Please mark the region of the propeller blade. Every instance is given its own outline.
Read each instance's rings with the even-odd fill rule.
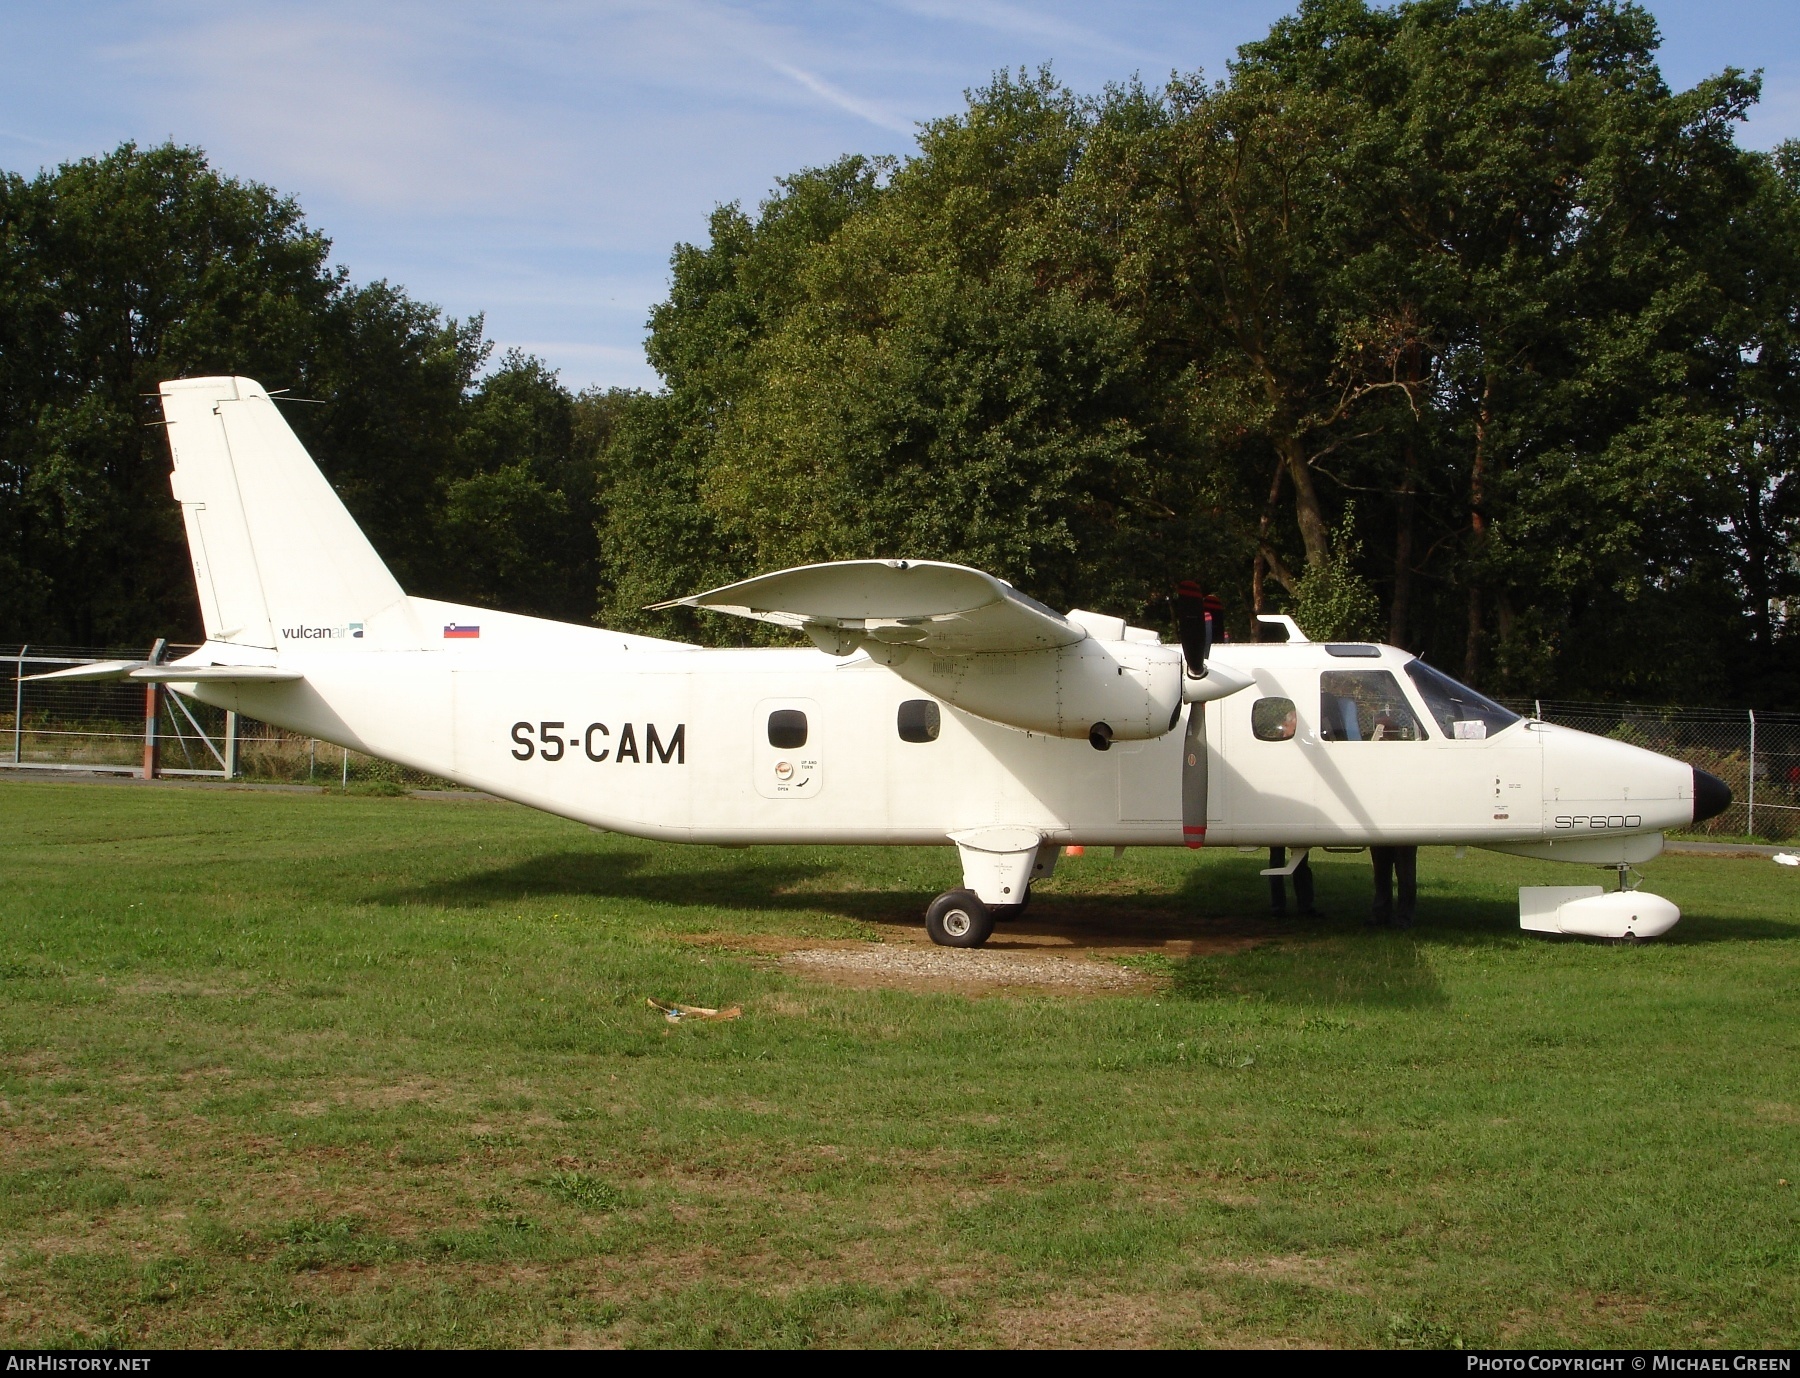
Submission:
[[[1205,845],[1208,804],[1208,773],[1206,723],[1206,702],[1196,702],[1191,705],[1183,746],[1182,775],[1182,808],[1183,840],[1187,847],[1197,849]]]
[[[1199,584],[1191,579],[1178,584],[1176,591],[1176,614],[1178,634],[1188,672],[1195,677],[1204,676],[1206,658],[1210,646],[1207,598]]]

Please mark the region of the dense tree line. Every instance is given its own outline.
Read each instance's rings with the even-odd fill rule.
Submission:
[[[326,243],[276,194],[219,177],[191,150],[131,150],[0,188],[0,432],[6,531],[0,585],[22,633],[120,640],[192,621],[176,517],[160,486],[166,465],[140,395],[173,373],[233,368],[293,387],[292,419],[405,583],[419,591],[702,638],[742,632],[639,611],[647,602],[785,564],[876,554],[955,559],[993,570],[1043,599],[1163,622],[1171,583],[1194,576],[1223,593],[1240,636],[1257,610],[1292,611],[1314,632],[1394,640],[1490,689],[1572,696],[1773,701],[1800,688],[1800,635],[1784,616],[1796,594],[1800,147],[1754,154],[1734,142],[1757,79],[1732,70],[1681,93],[1662,82],[1650,16],[1614,0],[1423,0],[1379,10],[1359,0],[1308,0],[1214,82],[1126,83],[1083,98],[1042,73],[999,76],[901,161],[853,157],[786,178],[756,213],[720,207],[704,244],[678,246],[647,348],[665,384],[657,393],[569,395],[537,361],[512,355],[490,370],[479,322],[451,322],[384,283],[360,288],[326,267]]]
[[[285,391],[287,416],[397,574],[412,591],[587,620],[599,575],[593,519],[597,465],[617,403],[605,393],[571,397],[537,360],[510,353],[493,366],[480,319],[459,323],[382,281],[359,287],[328,265],[329,241],[306,225],[292,199],[218,174],[196,149],[126,147],[34,177],[0,176],[0,597],[10,638],[75,645],[146,643],[156,635],[198,636],[198,610],[155,397],[160,380],[187,375],[238,372]]]

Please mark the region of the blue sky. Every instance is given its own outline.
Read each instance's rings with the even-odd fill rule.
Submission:
[[[470,5],[435,3],[40,3],[0,0],[0,166],[23,173],[134,140],[197,143],[228,173],[264,181],[297,198],[357,281],[385,277],[458,316],[485,311],[490,337],[545,357],[571,386],[656,384],[640,348],[649,307],[665,293],[672,244],[702,238],[708,211],[722,201],[758,202],[779,175],[850,152],[907,153],[917,122],[959,109],[963,92],[1000,68],[1049,63],[1077,91],[1139,73],[1156,82],[1173,69],[1221,75],[1231,52],[1293,6],[1264,0],[1050,0],[884,0],[839,4],[678,0]],[[1800,4],[1793,0],[1650,0],[1664,33],[1663,71],[1679,87],[1729,65],[1765,69],[1765,99],[1741,137],[1755,148],[1800,135]]]

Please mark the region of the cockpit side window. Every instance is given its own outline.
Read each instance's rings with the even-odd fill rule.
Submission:
[[[1445,737],[1455,739],[1481,739],[1492,735],[1520,720],[1519,716],[1429,666],[1423,660],[1415,659],[1405,665],[1406,670]]]
[[[1325,741],[1346,742],[1420,741],[1428,736],[1409,704],[1399,683],[1391,671],[1329,671],[1321,673],[1321,736]]]

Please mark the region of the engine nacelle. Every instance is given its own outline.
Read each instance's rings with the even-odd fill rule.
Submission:
[[[870,654],[931,695],[981,717],[1021,729],[1072,739],[1143,740],[1164,735],[1177,724],[1183,700],[1183,657],[1178,647],[1134,641],[1106,641],[1090,636],[1073,645],[1039,651],[1007,654],[934,655],[920,648],[868,646]]]

